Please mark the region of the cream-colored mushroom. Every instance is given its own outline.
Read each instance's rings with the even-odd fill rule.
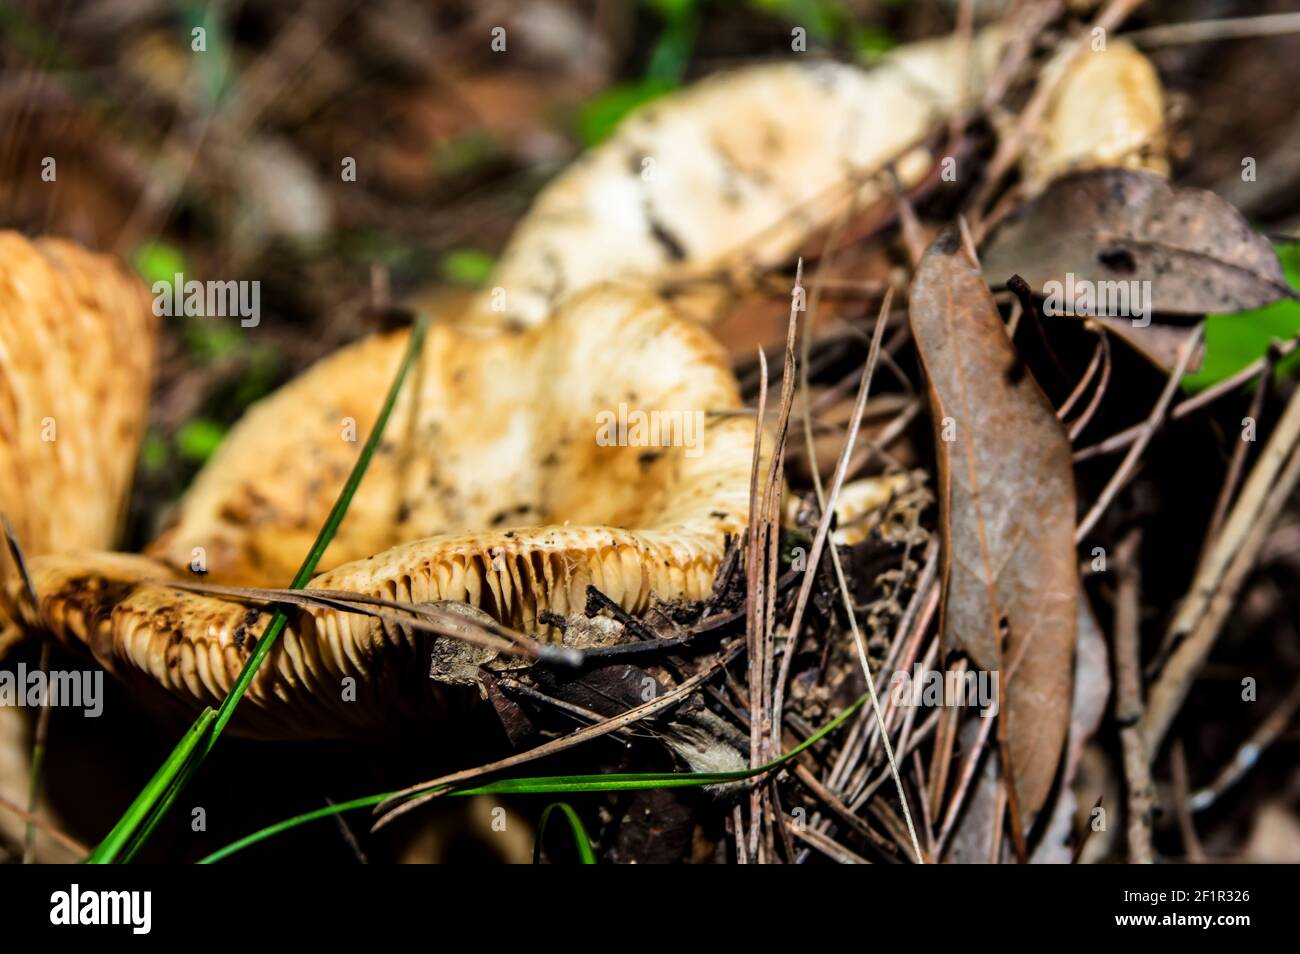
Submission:
[[[701,328],[681,319],[658,297],[634,286],[607,286],[578,297],[544,326],[527,332],[496,332],[445,323],[434,325],[346,520],[322,562],[322,570],[435,534],[477,535],[504,546],[498,535],[513,528],[563,525],[649,526],[662,512],[675,520],[681,493],[709,495],[713,485],[714,451],[732,451],[733,440],[752,447],[752,422],[710,416],[741,406],[736,384],[721,350]],[[200,569],[214,582],[259,585],[286,584],[301,563],[369,432],[406,344],[406,332],[367,338],[328,357],[272,396],[249,410],[181,501],[177,524],[147,551],[179,570]],[[599,434],[601,420],[654,410],[660,423],[682,425],[678,438],[699,446],[658,448],[610,445],[619,434]],[[746,511],[748,460],[739,497],[720,509],[729,515]]]
[[[924,478],[904,473],[896,473],[861,479],[845,483],[835,503],[836,527],[833,538],[837,544],[851,546],[866,540],[873,526],[883,515],[889,503],[912,488],[922,484]]]
[[[683,284],[722,272],[770,267],[786,260],[809,235],[833,222],[851,202],[863,207],[889,193],[881,172],[890,165],[904,186],[915,185],[936,160],[924,146],[924,137],[981,94],[1001,52],[1001,31],[991,27],[976,35],[967,54],[956,36],[903,45],[871,68],[820,61],[769,63],[721,73],[635,111],[608,140],[582,157],[543,190],[513,235],[486,287],[465,314],[470,322],[531,324],[543,321],[557,302],[593,283],[620,277]],[[1066,171],[1117,164],[1167,173],[1161,84],[1152,63],[1129,43],[1112,39],[1106,49],[1075,56],[1071,41],[1048,68],[1063,75],[1022,169],[1032,192]],[[695,300],[698,319],[716,314],[717,286],[706,286]]]
[[[1162,85],[1153,64],[1130,43],[1112,38],[1103,50],[1089,50],[1075,57],[1073,45],[1065,50],[1047,67],[1047,74],[1061,76],[1033,145],[1027,150],[1024,163],[1024,180],[1030,192],[1039,192],[1054,179],[1068,172],[1112,166],[1143,169],[1167,176],[1170,172],[1167,158]]]
[[[724,355],[709,335],[646,286],[720,270],[777,264],[852,202],[886,194],[878,174],[887,162],[908,185],[932,165],[921,139],[980,89],[999,51],[996,33],[979,34],[965,60],[953,38],[905,47],[872,70],[821,63],[768,65],[721,76],[647,107],[547,188],[516,233],[487,288],[462,321],[435,326],[389,424],[385,439],[312,586],[420,602],[463,599],[517,630],[548,636],[541,614],[577,609],[590,582],[633,612],[655,601],[707,595],[728,534],[741,530],[747,518],[753,420],[732,414],[741,403]],[[249,411],[183,499],[176,524],[142,556],[46,557],[34,561],[42,620],[63,640],[82,645],[147,698],[190,709],[222,699],[269,616],[238,602],[148,582],[169,579],[279,586],[291,579],[351,468],[402,354],[406,334],[368,337],[324,361]],[[315,607],[298,611],[240,708],[243,730],[271,736],[335,735],[445,711],[455,695],[426,678],[427,637],[359,615]],[[626,439],[639,411],[679,425],[677,446],[647,448]],[[345,679],[365,691],[348,702]]]
[[[347,590],[406,602],[465,601],[519,631],[548,635],[543,610],[563,614],[583,608],[589,583],[634,613],[655,601],[707,597],[726,542],[746,524],[753,441],[753,419],[732,414],[742,403],[720,348],[701,328],[640,287],[599,286],[571,300],[548,323],[523,333],[494,333],[448,324],[434,326],[391,421],[385,441],[312,588]],[[196,547],[207,559],[207,581],[284,585],[291,577],[357,453],[341,419],[352,415],[363,438],[382,401],[382,382],[399,359],[405,332],[366,340],[326,360],[248,413],[182,505],[180,523],[146,556],[107,555],[37,559],[32,564],[42,619],[62,641],[83,645],[143,697],[168,695],[190,709],[219,702],[231,686],[270,614],[231,600],[175,590],[154,579],[200,580],[189,568]],[[299,611],[245,697],[240,727],[261,736],[345,735],[445,712],[456,696],[428,679],[429,636],[361,615],[314,607]]]
[[[538,324],[562,298],[599,281],[634,277],[666,281],[739,266],[770,266],[781,263],[814,231],[829,224],[854,200],[864,205],[889,193],[890,184],[877,175],[891,162],[904,185],[916,184],[933,164],[922,140],[982,90],[1000,49],[999,32],[990,28],[976,36],[964,61],[961,40],[951,37],[905,45],[871,68],[821,61],[782,61],[719,74],[642,108],[625,120],[608,141],[587,153],[544,189],[508,244],[487,288],[469,311],[469,320]]]

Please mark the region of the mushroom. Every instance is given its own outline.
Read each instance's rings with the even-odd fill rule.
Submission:
[[[692,313],[705,321],[718,311],[718,273],[770,267],[788,259],[810,234],[830,225],[847,207],[863,207],[889,194],[892,185],[880,174],[889,166],[905,188],[919,183],[935,162],[924,137],[981,94],[1001,55],[1003,31],[990,27],[975,35],[967,54],[958,35],[900,46],[871,68],[816,60],[784,61],[715,74],[681,92],[640,107],[620,125],[610,139],[584,155],[542,191],[512,237],[486,287],[465,313],[470,322],[532,324],[544,321],[556,303],[596,281],[637,278],[696,291]],[[1063,75],[1022,165],[1031,192],[1069,170],[1122,164],[1168,174],[1160,80],[1151,62],[1128,42],[1112,39],[1106,49],[1075,56],[1076,43],[1067,43],[1048,69]]]
[[[609,284],[574,297],[545,324],[524,332],[491,332],[450,323],[433,327],[388,427],[387,436],[311,589],[343,590],[405,602],[465,601],[514,629],[549,639],[546,611],[562,615],[585,606],[587,585],[594,585],[628,611],[641,612],[652,602],[707,597],[728,536],[743,529],[747,516],[754,432],[721,349],[700,327],[639,286]],[[196,551],[210,581],[282,585],[297,567],[357,451],[344,418],[354,417],[359,435],[374,422],[386,377],[400,358],[406,331],[367,339],[326,359],[247,414],[183,502],[178,524],[143,557],[113,554],[32,560],[41,620],[65,643],[79,644],[142,695],[163,692],[192,710],[221,701],[271,614],[232,599],[177,590],[167,580],[195,580]],[[331,607],[300,608],[253,683],[236,720],[243,731],[268,737],[330,736],[371,730],[445,713],[468,694],[428,679],[429,634]]]
[[[1148,58],[1127,41],[1111,39],[1105,48],[1076,55],[1073,47],[1067,48],[1047,67],[1046,76],[1060,77],[1032,147],[1025,152],[1024,176],[1028,192],[1039,193],[1053,180],[1069,172],[1112,166],[1143,169],[1168,177],[1169,172],[1164,125],[1163,92],[1157,72]]]
[[[13,231],[0,232],[0,441],[0,509],[9,519],[25,554],[107,548],[113,544],[120,525],[138,446],[145,428],[157,325],[145,287],[112,258],[91,253],[68,241],[47,238],[31,241]],[[17,574],[7,547],[0,547],[0,626],[0,654],[19,635],[13,625],[14,605],[3,597]]]
[[[868,539],[871,529],[889,516],[888,505],[910,491],[924,487],[924,474],[894,473],[856,480],[844,484],[835,503],[836,528],[832,536],[835,543],[845,546],[853,546]],[[929,502],[928,492],[922,491],[921,505]]]
[[[533,325],[544,321],[556,302],[597,281],[635,277],[662,282],[697,277],[712,270],[771,266],[785,261],[813,231],[828,224],[853,203],[864,205],[890,194],[891,184],[879,174],[889,163],[904,186],[917,184],[934,162],[924,142],[928,135],[983,89],[1000,49],[1001,32],[990,28],[976,35],[965,58],[961,38],[955,36],[903,45],[871,68],[800,58],[716,74],[674,95],[645,105],[623,121],[609,140],[587,153],[543,190],[511,239],[487,287],[469,310],[469,320]]]
[[[727,538],[746,524],[754,435],[723,353],[710,336],[649,286],[779,262],[850,205],[888,194],[879,174],[887,162],[906,186],[932,166],[923,136],[981,90],[1001,45],[996,31],[979,33],[966,57],[954,38],[905,46],[872,70],[824,63],[766,65],[721,76],[644,108],[547,188],[518,229],[486,290],[461,317],[433,328],[369,471],[311,586],[418,603],[463,600],[511,628],[549,640],[548,611],[563,614],[581,607],[589,583],[635,613],[656,600],[699,599],[708,593]],[[179,590],[167,583],[195,580],[232,585],[282,585],[295,573],[371,427],[407,340],[403,332],[367,338],[335,354],[248,412],[183,499],[176,524],[142,555],[46,556],[32,561],[39,606],[23,608],[66,642],[82,645],[142,694],[192,710],[219,701],[233,683],[270,613],[234,599]],[[359,733],[447,710],[473,688],[431,683],[424,667],[431,637],[403,626],[329,606],[295,608],[290,625],[252,684],[235,726],[271,738]],[[674,422],[677,446],[635,446],[654,420]]]

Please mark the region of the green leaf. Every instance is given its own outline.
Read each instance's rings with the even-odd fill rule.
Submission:
[[[225,426],[214,420],[200,417],[192,420],[181,426],[176,435],[176,444],[178,452],[183,459],[191,462],[200,463],[204,462],[214,453],[228,431]]]
[[[865,59],[872,59],[891,50],[896,46],[896,42],[886,29],[878,27],[866,26],[855,26],[852,32],[852,45],[855,51]]]
[[[232,46],[228,37],[220,5],[205,3],[193,2],[185,4],[184,41],[195,59],[195,69],[201,82],[200,88],[205,97],[209,109],[215,111],[230,89],[230,74]],[[193,50],[193,31],[196,27],[205,30],[205,48],[202,52]]]
[[[238,324],[224,321],[191,321],[184,324],[184,338],[191,357],[198,363],[209,364],[232,356],[239,350],[246,340]]]
[[[196,752],[199,744],[216,717],[216,711],[206,706],[194,724],[109,833],[87,859],[89,863],[113,863],[151,811],[153,805],[171,783],[171,781]]]
[[[173,283],[176,274],[188,274],[188,262],[183,252],[175,246],[159,241],[143,243],[131,254],[131,261],[144,283],[151,288],[157,282]]]
[[[667,80],[644,80],[639,82],[612,86],[585,104],[578,113],[577,128],[580,139],[585,146],[592,147],[605,140],[625,117],[639,107],[677,88],[678,84]]]
[[[1284,299],[1259,309],[1231,314],[1215,314],[1207,317],[1205,333],[1206,351],[1204,362],[1198,371],[1183,378],[1183,386],[1189,391],[1199,391],[1230,377],[1265,355],[1274,340],[1287,340],[1300,334],[1300,301]],[[1276,247],[1288,282],[1292,288],[1300,289],[1300,243]],[[1295,372],[1300,366],[1300,351],[1279,362],[1278,376]]]
[[[365,807],[373,807],[388,797],[391,793],[380,794],[362,797],[345,802],[331,804],[317,810],[292,817],[262,829],[236,841],[201,859],[198,864],[211,864],[222,860],[252,845],[290,829],[324,818]]]
[[[143,472],[156,472],[165,466],[170,455],[169,446],[162,436],[155,430],[151,429],[146,435],[142,443],[140,453],[140,467]]]
[[[644,77],[639,81],[613,85],[586,103],[579,111],[576,122],[579,138],[585,146],[592,147],[605,140],[624,118],[639,107],[679,87],[685,74],[695,43],[700,18],[695,0],[649,0],[648,4],[666,23],[651,52]]]
[[[234,395],[234,401],[238,407],[243,408],[270,393],[276,381],[281,362],[280,355],[276,348],[266,345],[245,347],[246,365],[240,376]]]
[[[670,83],[675,86],[681,84],[694,47],[698,22],[693,10],[687,8],[682,12],[671,15],[651,54],[645,76],[645,81]]]
[[[459,284],[478,286],[484,284],[495,266],[495,259],[487,253],[472,249],[459,249],[446,252],[440,262],[440,269],[445,280]]]
[[[807,30],[808,35],[823,41],[831,41],[837,33],[845,12],[836,0],[749,0],[752,7]]]
[[[438,144],[433,150],[432,163],[435,171],[439,176],[448,178],[465,175],[500,155],[502,150],[498,142],[488,131],[476,130],[476,131],[448,139]]]
[[[677,21],[696,14],[698,5],[697,0],[646,0],[646,6],[656,11],[660,17],[669,22]]]
[[[541,815],[536,833],[534,851],[534,864],[540,863],[540,858],[549,821],[554,812],[559,809],[568,823],[573,839],[578,858],[581,864],[594,865],[596,861],[591,841],[576,811],[567,802],[558,802],[548,805]]]

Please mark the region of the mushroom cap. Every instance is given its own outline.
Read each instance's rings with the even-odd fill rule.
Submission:
[[[838,545],[851,546],[861,543],[868,538],[871,525],[871,518],[895,498],[923,481],[923,476],[904,473],[894,473],[859,479],[844,484],[835,502],[836,528],[831,537]]]
[[[406,602],[465,601],[518,631],[549,637],[540,613],[580,610],[590,583],[633,613],[658,600],[706,598],[726,543],[746,523],[753,440],[753,417],[734,414],[742,403],[721,349],[706,332],[641,287],[599,286],[570,300],[548,323],[526,332],[493,332],[446,323],[432,327],[376,455],[311,588],[342,589]],[[62,640],[86,646],[101,663],[144,692],[164,691],[190,709],[219,702],[235,679],[270,614],[229,599],[174,590],[166,579],[285,586],[301,562],[358,453],[359,444],[345,439],[342,417],[355,417],[359,442],[373,423],[407,337],[403,332],[367,339],[325,360],[248,412],[180,505],[179,522],[144,556],[53,557],[32,562],[43,622]],[[368,731],[442,712],[463,693],[431,683],[426,670],[431,636],[365,616],[327,608],[299,609],[249,690],[236,727],[261,736],[326,736]],[[189,572],[195,546],[206,556],[206,579]],[[344,699],[342,679],[355,678],[360,704]],[[657,420],[659,444],[646,443]]]
[[[971,42],[966,83],[962,83],[963,43],[954,36],[899,47],[871,68],[810,59],[773,63],[721,73],[638,109],[618,126],[611,138],[583,155],[543,190],[510,240],[487,287],[467,314],[470,321],[536,324],[545,320],[558,301],[598,281],[636,277],[668,282],[738,265],[771,266],[786,260],[810,234],[834,221],[853,201],[865,205],[889,193],[889,184],[873,176],[896,158],[895,170],[905,187],[917,183],[930,168],[931,156],[921,143],[930,131],[982,90],[1001,46],[1001,31],[988,28]]]
[[[13,231],[0,232],[0,442],[0,509],[10,520],[26,555],[111,546],[118,531],[138,449],[146,423],[157,326],[145,287],[112,257],[92,253],[59,238],[31,241]],[[0,583],[7,583],[16,573],[6,547],[0,546]],[[0,620],[12,618],[13,605],[0,601]]]
[[[489,534],[563,524],[664,530],[736,530],[747,514],[748,456],[740,480],[731,466],[752,450],[752,419],[717,417],[742,406],[736,384],[722,350],[703,329],[677,316],[670,305],[640,287],[624,285],[595,288],[570,302],[545,325],[525,332],[501,332],[441,322],[432,327],[346,519],[320,565],[323,571],[423,537]],[[210,581],[240,585],[287,585],[306,555],[375,421],[408,339],[405,331],[368,338],[335,353],[248,411],[179,503],[177,523],[147,551],[179,571],[201,558]],[[603,443],[602,420],[618,420],[621,405],[626,414],[654,411],[662,423],[672,423],[660,437],[693,441],[696,447],[620,446]],[[726,517],[698,517],[705,506]]]
[[[1031,193],[1041,191],[1053,180],[1069,172],[1113,166],[1141,169],[1169,176],[1164,123],[1163,91],[1158,74],[1150,60],[1129,42],[1111,38],[1104,50],[1090,51],[1075,58],[1073,47],[1060,54],[1047,69],[1062,75],[1032,145],[1026,152],[1024,167],[1025,184]]]

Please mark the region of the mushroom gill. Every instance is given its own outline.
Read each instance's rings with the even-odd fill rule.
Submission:
[[[446,323],[433,327],[351,509],[310,588],[351,591],[406,602],[465,601],[514,629],[550,637],[543,611],[564,614],[582,608],[589,583],[634,613],[654,601],[707,597],[726,541],[746,523],[754,429],[720,348],[699,326],[678,316],[658,297],[634,286],[599,286],[570,300],[549,322],[525,332],[492,332]],[[86,646],[97,660],[143,694],[164,692],[191,710],[222,700],[269,618],[270,613],[227,598],[177,591],[167,579],[280,586],[291,577],[342,482],[382,401],[383,385],[400,358],[406,332],[367,339],[326,359],[249,412],[182,502],[179,522],[144,556],[100,555],[33,560],[40,618],[60,640]],[[443,712],[457,695],[427,676],[431,636],[363,615],[315,607],[298,610],[247,694],[236,727],[265,737],[348,735]]]
[[[106,548],[114,544],[133,471],[136,452],[145,428],[157,325],[144,286],[112,259],[58,239],[29,240],[14,232],[0,232],[0,510],[9,518],[25,554]],[[13,603],[0,594],[0,656],[16,635]],[[8,592],[17,575],[7,547],[0,547],[0,582]]]

